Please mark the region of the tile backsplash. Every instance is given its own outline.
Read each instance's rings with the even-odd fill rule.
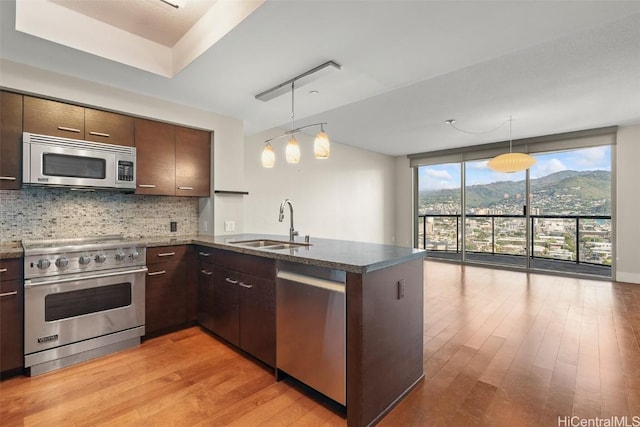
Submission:
[[[198,198],[190,197],[146,196],[107,191],[81,192],[55,188],[26,188],[19,191],[0,190],[0,238],[1,242],[41,239],[75,238],[111,235],[123,235],[127,237],[185,235],[198,233]],[[171,233],[170,228],[170,221],[177,221],[177,233]]]

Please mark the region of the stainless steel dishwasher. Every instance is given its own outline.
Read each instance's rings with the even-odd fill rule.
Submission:
[[[346,335],[345,300],[346,272],[281,261],[278,265],[277,280],[277,350],[276,364],[278,371],[282,371],[341,404],[346,406]]]

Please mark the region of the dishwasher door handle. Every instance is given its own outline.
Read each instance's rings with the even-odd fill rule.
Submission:
[[[341,293],[345,293],[345,287],[344,283],[324,279],[306,275],[284,270],[279,270],[277,274],[277,278],[299,283],[302,284]]]

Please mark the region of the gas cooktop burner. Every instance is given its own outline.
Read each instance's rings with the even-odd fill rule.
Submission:
[[[122,268],[145,265],[146,247],[139,241],[132,239],[125,239],[121,236],[102,236],[94,238],[46,240],[36,240],[23,242],[25,257],[25,278],[28,279],[49,276],[53,276]]]

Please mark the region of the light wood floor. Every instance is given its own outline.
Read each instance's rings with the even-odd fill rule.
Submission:
[[[630,424],[640,413],[640,286],[488,269],[427,261],[425,267],[425,380],[381,421],[381,426],[558,426],[558,416],[576,416],[587,419],[627,416]],[[33,378],[19,377],[0,382],[0,422],[1,426],[26,425],[67,426],[102,425],[125,425],[346,426],[345,420],[288,380],[276,384],[272,372],[249,360],[194,327],[142,343],[141,347]]]

